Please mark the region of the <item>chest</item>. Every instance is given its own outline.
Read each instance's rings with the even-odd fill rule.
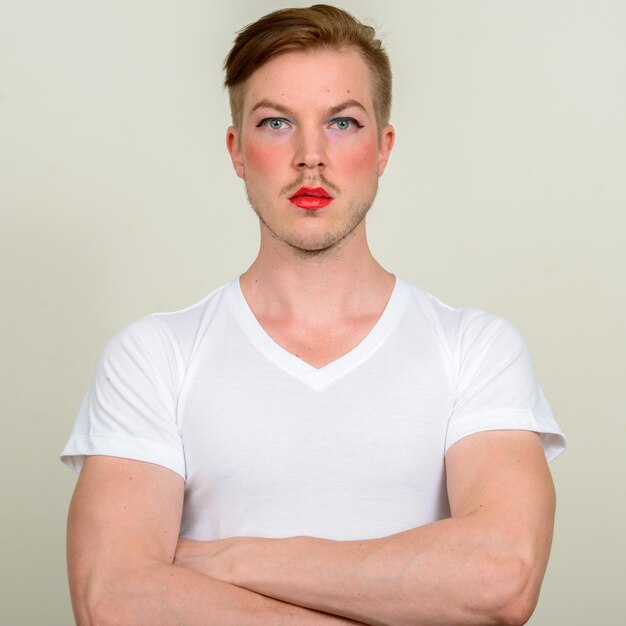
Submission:
[[[444,454],[446,426],[453,405],[450,385],[435,345],[400,337],[389,339],[360,362],[353,362],[336,376],[328,378],[323,387],[307,384],[306,369],[301,377],[285,369],[285,361],[273,362],[267,355],[250,345],[238,343],[233,335],[215,343],[214,348],[197,358],[186,382],[180,418],[188,474],[186,502],[188,512],[204,506],[220,511],[219,517],[201,518],[212,527],[201,535],[257,534],[261,536],[278,536],[287,506],[290,520],[283,533],[341,537],[342,524],[348,529],[371,527],[372,536],[394,532],[441,517],[446,510]]]

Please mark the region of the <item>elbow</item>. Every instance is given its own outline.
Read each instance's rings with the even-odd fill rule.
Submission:
[[[82,589],[76,593],[72,593],[72,601],[76,626],[115,626],[121,624],[140,623],[128,615],[128,611],[123,609],[125,604],[121,595],[113,592],[113,584],[98,584]]]
[[[525,598],[521,600],[516,600],[508,605],[501,613],[501,616],[498,624],[502,626],[523,626],[529,621],[535,608],[536,603],[526,601]]]
[[[531,565],[528,560],[511,555],[507,557],[481,557],[478,561],[467,562],[467,569],[463,569],[462,574],[449,589],[426,609],[432,623],[477,624],[484,626],[522,626],[530,620],[537,603],[543,570]],[[402,617],[385,623],[412,626],[424,623],[424,597],[415,593],[416,602],[412,602],[410,609]]]
[[[120,624],[139,623],[130,620],[126,611],[121,612],[111,603],[98,601],[84,602],[79,612],[75,610],[76,626],[119,626]]]
[[[76,626],[109,626],[115,624],[124,623],[117,621],[116,617],[112,615],[111,606],[105,602],[90,596],[77,599],[74,603],[74,613]]]
[[[521,559],[511,558],[494,570],[495,583],[491,589],[488,600],[488,610],[491,618],[490,622],[497,626],[522,626],[530,620],[537,604],[543,571],[539,574],[536,568],[527,561]]]

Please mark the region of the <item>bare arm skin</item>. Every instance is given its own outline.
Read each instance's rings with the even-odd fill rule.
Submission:
[[[73,608],[78,626],[106,626],[110,624],[129,626],[205,626],[288,625],[314,625],[355,624],[350,620],[281,602],[172,564],[180,527],[183,496],[183,479],[175,473],[156,465],[112,457],[94,456],[86,459],[71,503],[68,522],[68,567]]]
[[[213,542],[180,541],[175,561],[274,598],[300,605],[345,616],[372,625],[466,626],[515,625],[526,623],[535,607],[550,551],[555,503],[553,486],[538,434],[524,431],[492,431],[465,437],[449,450],[446,461],[448,490],[452,513],[451,518],[391,536],[366,541],[332,541],[308,537],[277,539],[236,538]]]

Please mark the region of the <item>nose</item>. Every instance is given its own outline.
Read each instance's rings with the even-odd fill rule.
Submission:
[[[324,168],[326,165],[326,159],[325,138],[322,129],[308,128],[300,127],[296,135],[296,148],[294,156],[294,166],[301,171],[305,171]]]

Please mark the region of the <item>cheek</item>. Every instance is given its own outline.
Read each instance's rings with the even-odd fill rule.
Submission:
[[[355,171],[362,171],[365,173],[371,173],[373,163],[374,163],[373,153],[368,153],[360,152],[350,159],[348,163],[348,166]]]
[[[366,146],[361,145],[357,148],[353,150],[343,152],[340,157],[341,161],[341,170],[352,176],[357,177],[362,176],[367,177],[371,176],[372,172],[376,171],[377,165],[378,154],[376,142]]]
[[[275,172],[280,164],[284,159],[282,152],[275,143],[271,145],[267,144],[257,144],[249,145],[245,151],[244,158],[247,172],[250,173],[253,171],[258,173]]]

